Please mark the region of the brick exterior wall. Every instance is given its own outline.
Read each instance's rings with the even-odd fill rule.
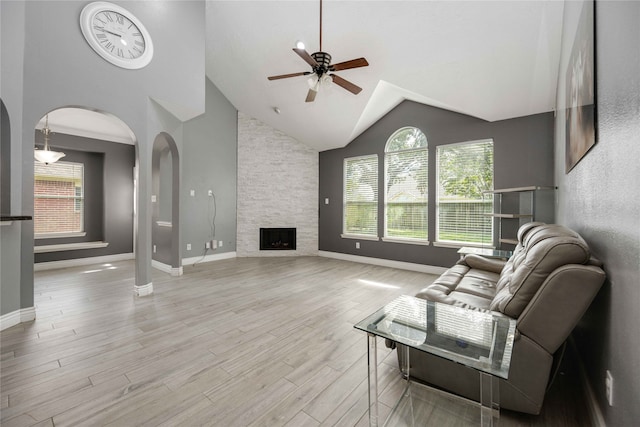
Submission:
[[[68,181],[56,181],[36,179],[34,185],[34,232],[37,234],[41,233],[64,232],[72,232],[81,231],[82,221],[82,204],[76,205],[76,201],[72,198],[67,199],[63,198],[47,198],[46,196],[53,195],[75,197],[75,186],[74,182]]]
[[[239,112],[238,117],[238,179],[237,202],[237,255],[246,257],[318,255],[318,223],[319,157],[318,152],[283,133],[259,121]],[[259,251],[259,231],[261,227],[268,228],[297,228],[297,250],[267,251]]]

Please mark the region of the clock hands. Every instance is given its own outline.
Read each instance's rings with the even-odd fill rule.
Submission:
[[[127,42],[123,37],[123,35],[119,34],[116,33],[103,28],[101,28],[101,31],[116,36],[120,38],[120,43],[121,43],[125,46],[129,45],[128,44]]]
[[[105,29],[102,30],[105,32],[121,38],[122,36],[122,35],[115,33]]]

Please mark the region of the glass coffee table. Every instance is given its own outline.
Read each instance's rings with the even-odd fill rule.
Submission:
[[[484,427],[496,424],[499,416],[499,378],[507,379],[510,365],[516,321],[498,313],[472,310],[426,300],[410,296],[400,296],[354,326],[368,334],[369,426],[378,426],[378,409],[377,336],[405,345],[397,350],[403,352],[401,371],[407,380],[406,390],[396,408],[400,407],[412,384],[409,368],[409,348],[429,353],[472,368],[478,371],[480,380],[480,422]],[[388,419],[392,418],[393,412]]]

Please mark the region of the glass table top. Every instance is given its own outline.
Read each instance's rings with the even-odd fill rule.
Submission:
[[[355,325],[355,328],[411,347],[465,365],[501,378],[507,379],[510,365],[516,321],[497,312],[478,311],[430,301],[410,296],[402,295]]]

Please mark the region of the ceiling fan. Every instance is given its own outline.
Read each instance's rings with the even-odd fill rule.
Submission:
[[[359,58],[335,64],[331,64],[331,55],[322,51],[322,0],[320,0],[320,51],[310,54],[303,47],[292,48],[300,57],[312,67],[312,71],[307,71],[268,77],[268,80],[274,80],[299,76],[314,75],[309,81],[310,88],[304,102],[313,102],[318,91],[321,85],[325,85],[332,81],[353,94],[357,94],[361,92],[362,88],[335,74],[329,74],[336,71],[340,71],[369,65],[365,58]]]

